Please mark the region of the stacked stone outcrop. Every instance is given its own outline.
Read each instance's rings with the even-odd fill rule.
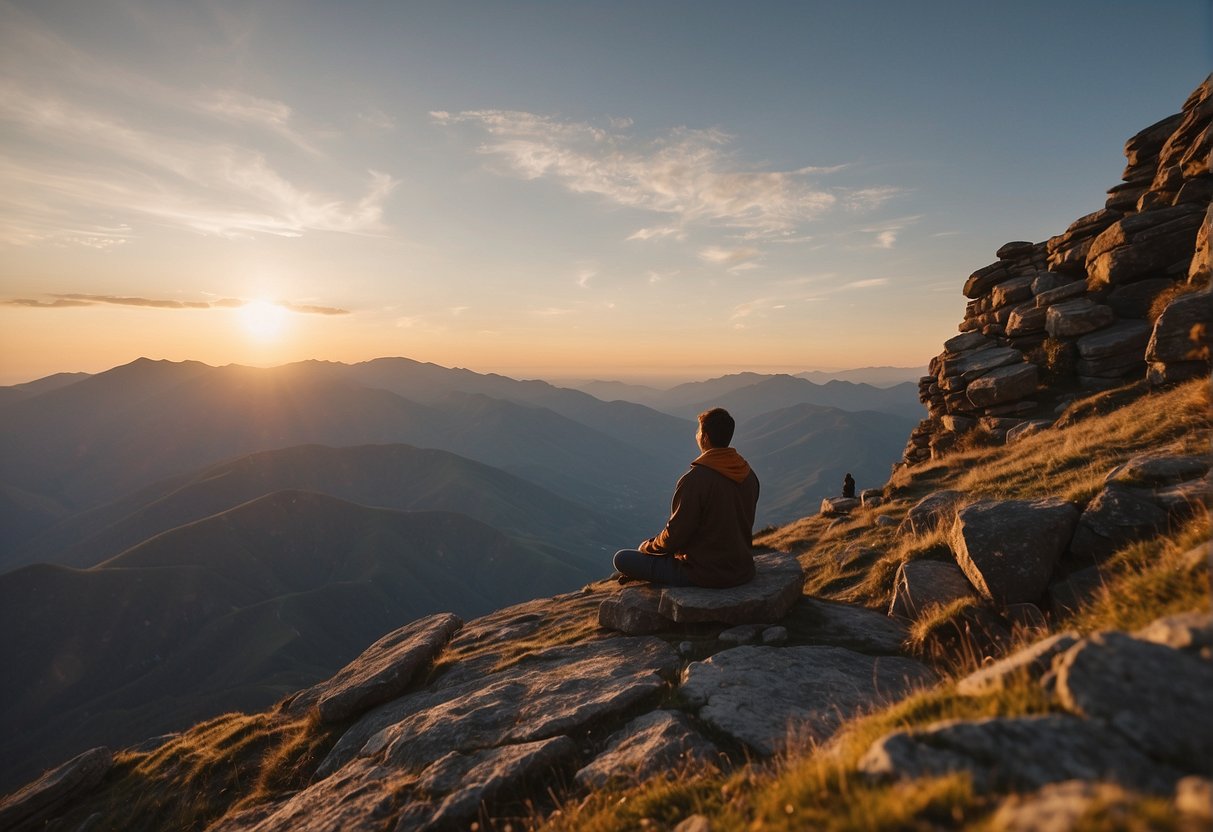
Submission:
[[[977,430],[1000,442],[1048,424],[1075,395],[1144,379],[1157,386],[1209,374],[1213,300],[1209,293],[1213,187],[1213,74],[1188,97],[1182,111],[1142,130],[1125,144],[1127,163],[1121,183],[1110,189],[1104,207],[1076,220],[1062,233],[1042,242],[1012,241],[997,249],[996,261],[970,274],[962,290],[969,300],[957,336],[948,340],[919,383],[919,395],[929,414],[912,433],[902,457],[908,465],[945,455],[965,433]]]

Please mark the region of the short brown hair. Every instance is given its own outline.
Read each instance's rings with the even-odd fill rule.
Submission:
[[[735,422],[732,416],[722,408],[712,408],[698,415],[700,428],[713,447],[720,448],[729,447],[735,430]]]

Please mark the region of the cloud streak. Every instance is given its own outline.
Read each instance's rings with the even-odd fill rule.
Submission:
[[[6,151],[0,162],[0,243],[22,245],[49,241],[104,249],[139,236],[153,225],[228,237],[269,235],[298,236],[313,232],[372,234],[383,231],[383,209],[397,184],[393,176],[371,169],[350,170],[321,151],[326,132],[305,129],[289,104],[239,89],[184,89],[123,69],[116,61],[96,56],[52,34],[31,16],[0,5],[0,49],[6,53],[4,78],[0,82],[0,128],[6,133]]]
[[[468,126],[487,136],[478,151],[503,163],[506,172],[528,180],[553,179],[573,193],[596,195],[616,205],[670,216],[670,222],[638,229],[627,239],[644,240],[683,236],[688,227],[731,228],[754,240],[775,240],[795,234],[798,228],[837,207],[843,198],[858,210],[877,205],[894,196],[897,189],[877,188],[848,192],[821,187],[816,180],[842,169],[807,166],[789,171],[744,169],[729,148],[733,138],[720,130],[676,128],[648,141],[634,136],[629,120],[613,120],[603,127],[520,111],[480,110],[455,113],[440,111],[430,113],[435,123],[445,127]]]
[[[0,305],[20,307],[49,309],[56,308],[74,308],[103,305],[110,305],[171,310],[188,309],[192,310],[241,308],[252,301],[235,298],[222,298],[210,301],[198,301],[80,293],[53,293],[44,296],[50,300],[24,298],[0,299]],[[301,314],[336,315],[351,314],[346,309],[285,301],[278,301],[274,304],[290,312]]]

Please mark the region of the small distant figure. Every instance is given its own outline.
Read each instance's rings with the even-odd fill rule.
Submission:
[[[849,471],[845,476],[842,491],[842,496],[845,498],[855,498],[855,481]]]

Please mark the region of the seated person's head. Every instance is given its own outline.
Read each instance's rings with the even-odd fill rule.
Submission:
[[[727,411],[721,408],[712,408],[698,415],[700,437],[707,440],[708,447],[715,448],[726,448],[730,445],[735,429],[735,421]]]

